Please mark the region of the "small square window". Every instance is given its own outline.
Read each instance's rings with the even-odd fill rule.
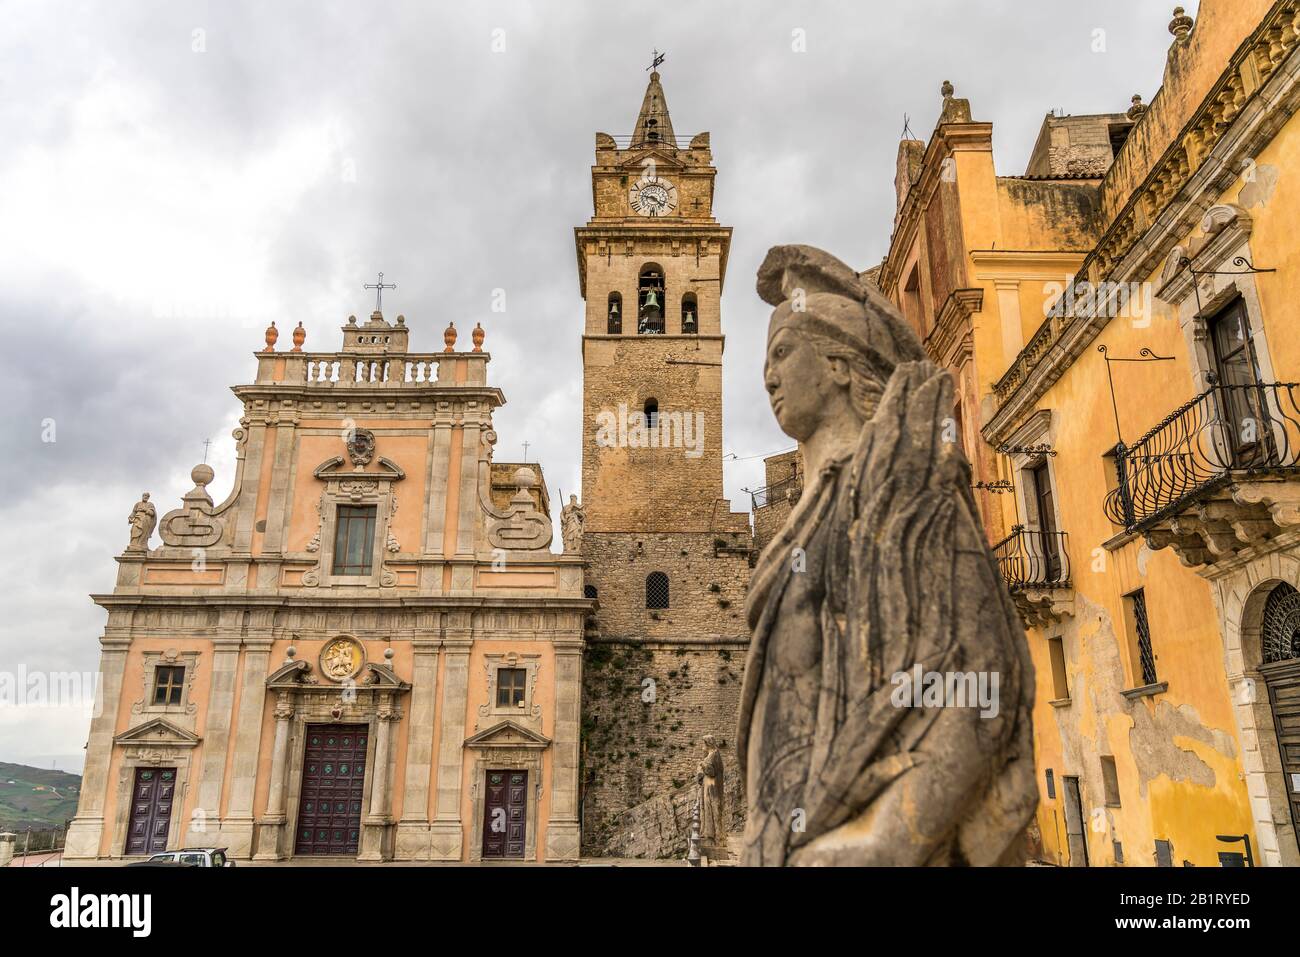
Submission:
[[[181,666],[159,665],[155,669],[153,705],[179,705],[182,701],[185,667]]]
[[[498,708],[516,708],[523,707],[525,702],[527,674],[527,668],[499,668],[497,672],[497,689],[496,704]]]

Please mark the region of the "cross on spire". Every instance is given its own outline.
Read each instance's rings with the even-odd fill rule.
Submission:
[[[525,441],[523,442],[524,456],[524,460],[526,464],[528,460],[528,449],[531,443]]]
[[[646,68],[649,71],[654,71],[666,59],[666,53],[661,54],[655,48],[652,55],[652,62],[651,66]]]
[[[206,464],[206,460],[211,443],[211,439],[205,439],[203,443],[205,450],[203,459],[203,463]]]
[[[364,284],[364,288],[369,289],[376,289],[377,294],[376,309],[377,313],[382,312],[382,293],[384,289],[397,289],[396,283],[383,283],[383,277],[384,273],[382,271],[378,273],[378,281],[374,284]]]

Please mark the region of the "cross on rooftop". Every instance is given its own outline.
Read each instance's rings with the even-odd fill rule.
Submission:
[[[376,312],[382,312],[382,291],[385,289],[396,289],[396,283],[383,283],[383,277],[384,273],[382,271],[378,273],[378,281],[374,284],[364,284],[364,288],[369,289],[376,289],[377,294],[376,307]]]
[[[526,440],[523,444],[524,454],[524,458],[525,464],[528,460],[528,449],[531,443]]]
[[[211,439],[205,439],[203,443],[205,448],[203,463],[206,464],[206,460],[211,443]]]

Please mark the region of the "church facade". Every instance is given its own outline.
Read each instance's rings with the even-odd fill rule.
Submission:
[[[113,592],[92,597],[109,615],[102,640],[100,702],[90,728],[81,801],[66,842],[68,861],[132,857],[180,847],[225,846],[233,859],[264,861],[340,857],[369,861],[573,861],[580,855],[676,856],[683,850],[703,760],[727,781],[725,832],[744,819],[732,741],[748,635],[742,613],[754,548],[749,521],[722,497],[721,296],[731,235],[712,216],[714,176],[708,133],[677,139],[655,71],[631,137],[596,136],[592,219],[575,233],[583,299],[582,500],[563,509],[564,551],[553,550],[552,507],[538,466],[494,461],[493,413],[505,398],[489,381],[481,327],[465,341],[448,325],[442,352],[411,352],[405,317],[348,318],[337,352],[307,352],[301,322],[288,349],[272,323],[252,383],[233,388],[243,406],[232,492],[218,504],[209,493],[213,468],[195,466],[192,491],[161,517],[147,494],[134,506]]]
[[[224,502],[213,503],[209,465],[193,469],[194,489],[159,521],[148,495],[132,510],[130,544],[119,557],[116,588],[93,599],[108,612],[102,644],[100,704],[90,730],[80,806],[67,837],[67,860],[128,857],[188,846],[226,846],[233,859],[275,860],[341,856],[365,860],[574,860],[578,853],[579,707],[584,618],[592,602],[584,598],[580,557],[553,553],[549,502],[537,468],[494,462],[492,415],[505,398],[488,380],[482,329],[473,330],[471,348],[448,326],[444,352],[410,353],[405,319],[388,322],[377,309],[365,324],[349,318],[339,352],[306,352],[301,323],[288,350],[275,348],[279,332],[269,328],[254,382],[233,389],[243,404],[233,490]]]

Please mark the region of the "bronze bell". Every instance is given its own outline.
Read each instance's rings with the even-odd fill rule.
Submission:
[[[645,305],[645,309],[654,309],[656,310],[660,308],[657,296],[655,289],[652,288],[648,290]]]
[[[620,313],[619,304],[617,300],[613,300],[610,304],[609,309],[609,317],[618,317]]]

